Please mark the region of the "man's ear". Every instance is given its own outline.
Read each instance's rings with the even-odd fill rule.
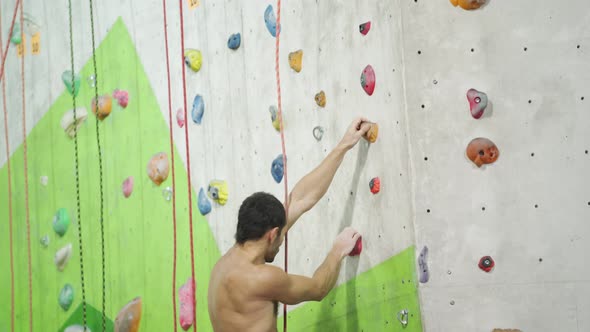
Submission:
[[[276,227],[272,229],[268,232],[269,236],[269,239],[270,243],[273,243],[277,238],[280,234],[279,229],[279,227]]]

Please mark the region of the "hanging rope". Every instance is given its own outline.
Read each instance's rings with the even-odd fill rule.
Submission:
[[[78,143],[78,126],[74,125],[74,155],[76,192],[77,214],[78,236],[78,240],[80,256],[79,264],[80,266],[81,290],[82,300],[82,326],[87,327],[87,314],[85,293],[84,270],[83,247],[82,227],[79,176],[79,166]],[[68,0],[69,24],[70,49],[71,79],[71,86],[75,88],[74,59],[73,30],[72,13],[71,0]],[[77,123],[76,98],[72,93],[72,100],[74,124]]]
[[[194,331],[197,332],[196,295],[197,290],[196,286],[195,269],[194,249],[193,232],[192,207],[192,189],[191,182],[189,144],[188,125],[185,125],[186,160],[187,166],[188,194],[188,198],[190,237],[191,265],[191,273],[193,284],[193,292],[192,297],[193,301]],[[184,59],[184,32],[183,9],[183,0],[179,0],[180,13],[181,47],[182,71],[183,88],[184,110],[184,119],[187,120],[187,102],[186,83]]]
[[[3,79],[5,63],[9,48],[10,42],[10,36],[12,36],[17,14],[19,8],[20,2],[20,0],[17,0],[13,14],[12,21],[9,31],[8,37],[6,42],[6,46],[2,54],[2,62],[0,66],[0,80],[2,80]]]
[[[33,301],[32,278],[31,248],[30,229],[29,197],[28,186],[28,169],[27,146],[26,116],[25,85],[25,63],[24,44],[23,46],[23,53],[21,59],[21,71],[22,93],[22,119],[23,141],[24,167],[25,202],[25,207],[27,238],[28,271],[29,304],[29,330],[33,332],[32,305]],[[23,4],[20,0],[20,25],[23,26]],[[24,43],[23,39],[22,43]]]
[[[9,234],[10,271],[10,287],[11,291],[10,295],[11,319],[11,332],[14,332],[15,318],[15,312],[14,269],[13,235],[12,201],[11,181],[10,150],[8,128],[8,121],[6,101],[6,85],[4,80],[2,80],[3,113],[4,117],[5,142],[6,146],[7,179],[7,187],[8,193],[7,202],[8,206]],[[2,30],[2,16],[0,12],[0,31]],[[0,33],[0,48],[3,43],[2,38],[2,34]],[[9,44],[7,44],[6,51],[8,48]],[[0,53],[3,53],[1,49]]]
[[[289,203],[288,198],[289,190],[288,192],[287,159],[284,134],[283,116],[281,102],[280,68],[279,62],[280,49],[279,51],[280,41],[280,36],[282,28],[280,23],[281,13],[281,0],[277,0],[277,18],[276,27],[277,25],[276,40],[275,65],[277,86],[278,108],[282,149],[283,157],[284,173],[285,203],[286,217],[288,221]],[[288,272],[288,234],[285,234],[285,243],[284,266],[285,272]],[[283,328],[285,332],[287,331],[287,305],[283,303]]]
[[[100,199],[100,219],[101,253],[102,265],[101,263],[102,271],[102,331],[106,332],[106,287],[105,264],[105,252],[104,229],[104,204],[103,181],[102,157],[99,128],[98,109],[99,102],[98,97],[98,80],[96,60],[95,34],[94,29],[93,0],[89,0],[92,42],[92,55],[94,72],[95,88],[95,104],[97,116],[96,121],[96,137],[98,153],[99,177]]]
[[[166,0],[162,0],[163,8],[165,41],[166,61],[167,76],[168,100],[169,130],[170,144],[170,153],[172,173],[172,205],[173,227],[173,262],[172,285],[172,296],[173,318],[174,332],[177,332],[176,315],[176,270],[177,248],[177,226],[176,221],[175,178],[174,153],[173,130],[173,123],[171,99],[171,91],[170,68],[167,32],[167,23]],[[195,329],[196,327],[196,321],[195,323]]]

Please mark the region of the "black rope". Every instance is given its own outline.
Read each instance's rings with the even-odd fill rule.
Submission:
[[[72,24],[72,15],[71,0],[68,0],[69,20],[70,53],[71,63],[71,85],[73,89],[72,92],[73,116],[74,120],[74,140],[75,162],[76,195],[77,207],[77,217],[80,258],[80,267],[81,289],[82,299],[83,321],[83,326],[86,331],[87,317],[85,293],[84,273],[83,250],[82,228],[80,196],[79,175],[79,168],[78,141],[77,128],[76,98],[75,96],[77,92],[75,83],[74,60],[73,31]]]
[[[99,105],[98,94],[98,80],[96,60],[95,35],[94,28],[93,1],[89,0],[90,10],[91,29],[92,41],[92,54],[94,70],[95,104],[94,106],[96,111],[96,136],[98,151],[99,177],[100,195],[100,221],[101,243],[102,273],[102,331],[106,332],[106,317],[105,313],[106,309],[106,288],[105,265],[104,217],[103,219],[104,211],[103,178],[102,163],[102,156],[100,140],[98,110]]]

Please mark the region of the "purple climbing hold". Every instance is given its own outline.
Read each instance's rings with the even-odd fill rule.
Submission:
[[[420,275],[419,279],[420,283],[424,283],[428,282],[429,278],[429,271],[427,263],[428,253],[428,247],[424,246],[419,256],[418,261]]]
[[[284,166],[283,155],[281,154],[274,159],[272,163],[271,170],[271,174],[273,178],[277,183],[281,183],[284,173]]]
[[[359,25],[359,32],[363,35],[367,35],[371,27],[371,22],[369,21],[365,23]]]

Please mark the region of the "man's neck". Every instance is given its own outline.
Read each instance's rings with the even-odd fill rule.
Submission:
[[[260,243],[252,241],[248,241],[243,244],[236,243],[233,248],[242,256],[252,263],[257,265],[266,263],[265,259],[265,255],[266,249]]]

